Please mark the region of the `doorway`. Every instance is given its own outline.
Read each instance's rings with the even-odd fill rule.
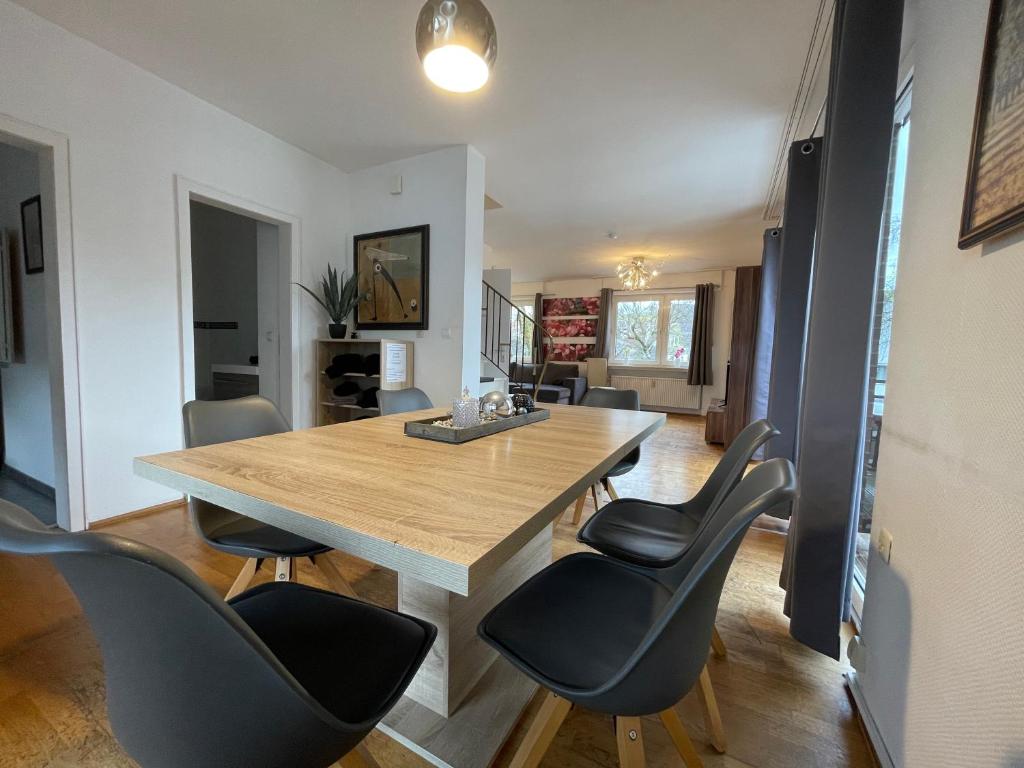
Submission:
[[[228,399],[257,393],[273,401],[292,425],[302,420],[299,392],[300,363],[298,306],[292,284],[299,281],[299,218],[179,176],[175,179],[177,195],[181,334],[181,403],[196,399]]]
[[[222,400],[258,394],[280,405],[279,241],[281,233],[276,225],[192,199],[190,203],[195,397],[200,400]]]
[[[0,114],[0,497],[25,508],[46,524],[77,532],[86,528],[82,458],[76,315],[75,311],[67,136]]]
[[[28,510],[46,525],[56,525],[55,469],[45,280],[41,231],[41,190],[38,153],[31,149],[0,142],[0,280],[3,284],[3,328],[0,361],[0,497]]]

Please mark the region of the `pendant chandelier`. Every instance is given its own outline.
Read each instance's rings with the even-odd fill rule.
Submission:
[[[478,90],[487,82],[497,54],[496,32],[493,19],[481,0],[428,0],[421,9],[416,28],[416,40],[417,50],[427,76],[432,82],[445,90],[462,93]]]
[[[657,270],[648,267],[644,256],[631,257],[629,262],[619,265],[617,272],[625,290],[642,290],[648,287],[652,278],[658,275]]]

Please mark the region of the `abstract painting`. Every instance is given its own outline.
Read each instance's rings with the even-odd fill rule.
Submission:
[[[429,225],[411,227],[361,235],[354,237],[354,267],[360,293],[367,295],[356,307],[356,328],[361,330],[384,329],[424,330],[428,328]]]
[[[963,250],[1019,225],[1024,221],[1024,0],[992,0],[981,69],[972,143],[958,245]]]

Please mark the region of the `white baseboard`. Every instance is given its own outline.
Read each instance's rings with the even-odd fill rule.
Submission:
[[[859,684],[856,671],[852,670],[844,674],[848,688],[852,696],[870,742],[881,768],[897,768],[882,738],[881,733],[868,707],[862,690]]]

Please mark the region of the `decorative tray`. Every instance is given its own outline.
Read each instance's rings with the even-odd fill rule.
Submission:
[[[545,420],[550,417],[550,410],[537,408],[526,414],[498,418],[494,420],[481,422],[480,424],[464,428],[459,428],[437,425],[433,422],[451,418],[451,414],[443,416],[405,422],[404,433],[409,436],[454,444],[460,444],[503,431]]]

